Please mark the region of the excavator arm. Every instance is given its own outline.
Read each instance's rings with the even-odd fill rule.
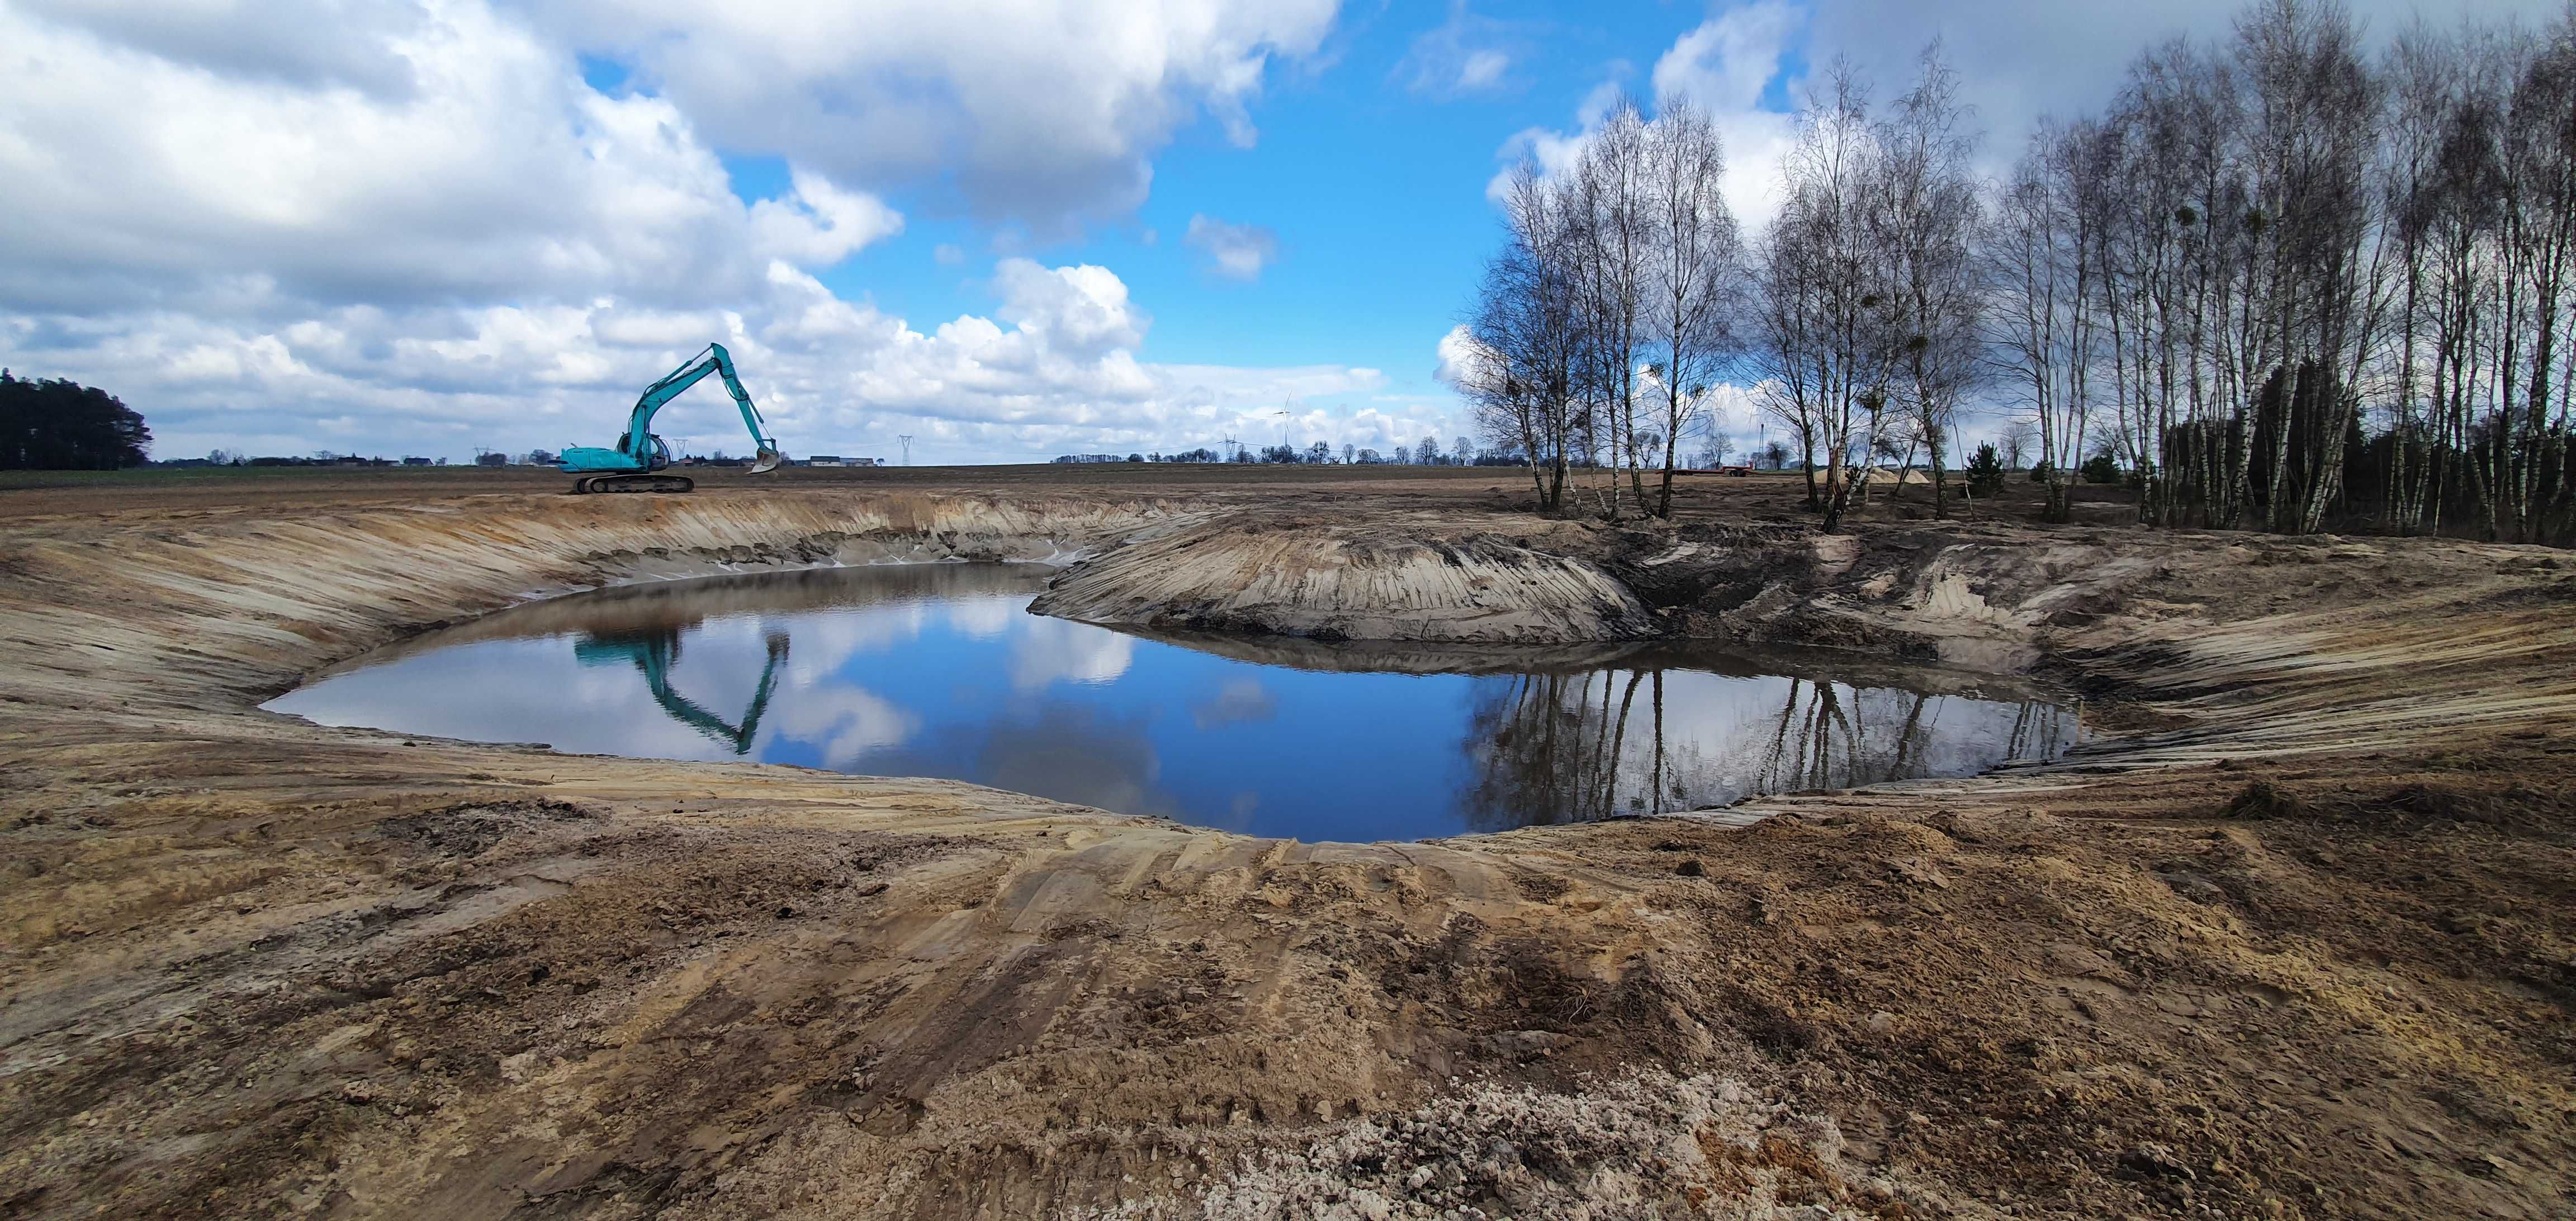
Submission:
[[[669,464],[667,448],[650,430],[655,416],[668,403],[712,373],[718,376],[737,406],[756,447],[753,473],[774,470],[782,461],[775,439],[765,434],[765,424],[737,374],[729,353],[721,344],[712,344],[645,389],[631,412],[628,425],[613,448],[575,447],[563,451],[558,468],[573,474],[656,472]]]
[[[633,410],[620,449],[631,458],[648,462],[651,457],[649,443],[651,422],[663,406],[714,372],[736,403],[756,447],[755,472],[774,469],[780,462],[775,439],[765,435],[765,424],[741,382],[728,352],[721,344],[710,344],[705,350],[644,390]]]
[[[755,692],[738,727],[681,694],[671,685],[670,673],[680,654],[680,636],[677,628],[639,632],[586,635],[574,645],[577,662],[585,667],[631,663],[644,676],[650,696],[675,720],[728,747],[737,755],[746,754],[755,740],[762,717],[772,695],[780,665],[788,656],[788,636],[774,633],[766,638],[767,659]]]

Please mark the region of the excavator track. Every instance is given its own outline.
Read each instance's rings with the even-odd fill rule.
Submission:
[[[687,493],[694,489],[694,480],[683,476],[647,473],[587,476],[576,481],[572,490],[577,494],[636,493]]]

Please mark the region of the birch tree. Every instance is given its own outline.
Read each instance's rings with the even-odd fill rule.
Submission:
[[[1892,340],[1893,381],[1908,417],[1912,439],[1925,447],[1932,471],[1935,517],[1944,517],[1944,444],[1960,400],[1980,371],[1977,324],[1981,304],[1973,251],[1982,209],[1970,165],[1973,143],[1955,74],[1934,46],[1924,54],[1918,83],[1897,102],[1878,132],[1872,220],[1874,245],[1883,253]]]
[[[1681,437],[1700,423],[1698,416],[1709,385],[1731,360],[1735,344],[1734,317],[1741,294],[1742,248],[1737,223],[1720,190],[1725,164],[1723,141],[1708,115],[1684,98],[1662,101],[1643,145],[1652,232],[1645,329],[1653,355],[1651,386],[1662,402],[1656,429],[1662,437],[1661,478],[1653,511],[1660,518],[1672,516],[1673,479]]]
[[[1819,500],[1814,474],[1816,449],[1823,449],[1827,473],[1821,491],[1822,529],[1837,533],[1884,430],[1896,313],[1890,281],[1871,212],[1882,150],[1870,117],[1866,90],[1848,61],[1838,61],[1799,113],[1799,140],[1784,165],[1785,204],[1766,236],[1759,266],[1758,335],[1748,362],[1759,377],[1764,407],[1798,433],[1807,450],[1810,504]],[[1849,470],[1855,455],[1865,463],[1857,476]]]

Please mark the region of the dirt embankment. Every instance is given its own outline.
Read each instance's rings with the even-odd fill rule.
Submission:
[[[1455,522],[1424,520],[1346,524],[1241,509],[1130,536],[1066,574],[1031,608],[1041,613],[1106,625],[1168,630],[1294,635],[1330,639],[1448,642],[1572,643],[1639,639],[1655,634],[1656,624],[1629,590],[1585,559],[1553,552],[1539,539],[1454,529]]]
[[[982,496],[831,493],[663,501],[476,496],[429,506],[138,507],[101,521],[28,514],[0,538],[0,1215],[1341,1216],[2263,1216],[2563,1215],[2576,1181],[2576,891],[2576,587],[2559,556],[2518,548],[1884,523],[1842,540],[1696,503],[1678,530],[1590,528],[1461,503],[1425,509],[1394,484],[1333,508],[1103,490]],[[1839,645],[2040,672],[2085,691],[2108,739],[2067,765],[1989,778],[1772,799],[1748,831],[1671,821],[1538,829],[1431,845],[1302,845],[1119,818],[959,784],[582,757],[315,728],[250,707],[308,667],[527,596],[640,575],[875,558],[1074,556],[1057,607],[1134,625],[1484,641],[1692,634]]]
[[[0,677],[0,698],[90,707],[175,703],[197,706],[279,688],[317,666],[417,631],[535,598],[628,581],[833,564],[971,559],[1068,561],[1084,549],[1175,515],[1166,502],[952,496],[710,497],[680,498],[483,498],[407,508],[359,506],[273,517],[143,518],[106,523],[50,522],[9,530],[0,561],[12,583],[6,603],[13,663]]]

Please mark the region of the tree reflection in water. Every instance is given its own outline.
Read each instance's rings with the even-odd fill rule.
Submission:
[[[940,564],[669,581],[533,603],[380,650],[267,705],[328,724],[646,757],[753,760],[863,774],[952,778],[1114,811],[1310,841],[1399,840],[1718,805],[1769,792],[1976,773],[2013,757],[2052,757],[2074,741],[2075,714],[1959,672],[1772,651],[1750,657],[1645,641],[1536,646],[1314,641],[1262,636],[1147,636],[1024,613],[1049,572],[1029,567]]]
[[[1759,794],[1851,787],[1927,776],[1967,774],[2011,760],[2053,758],[2074,744],[2079,730],[2075,710],[2043,702],[1994,700],[1778,675],[1737,675],[1658,665],[1564,673],[1525,673],[1479,683],[1467,736],[1476,779],[1460,801],[1464,822],[1480,831],[1723,806]]]

